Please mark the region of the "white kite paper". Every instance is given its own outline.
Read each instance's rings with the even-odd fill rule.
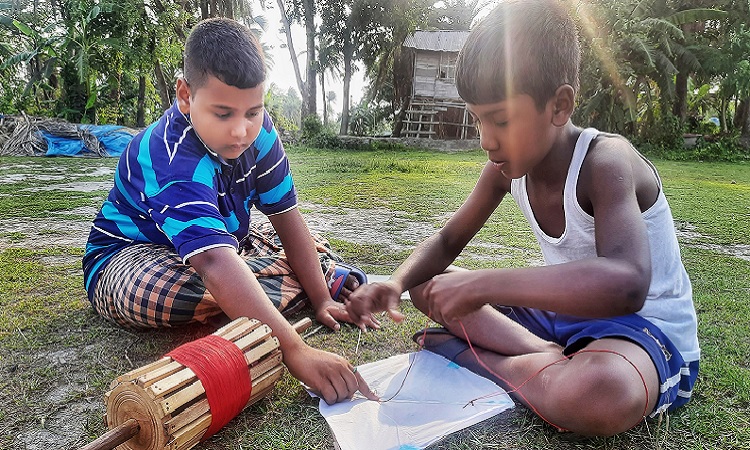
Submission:
[[[515,405],[505,391],[492,382],[430,351],[423,350],[415,353],[397,355],[387,359],[359,366],[358,371],[382,400],[392,399],[385,402],[370,401],[358,395],[351,401],[329,405],[321,399],[319,409],[327,421],[341,450],[388,450],[392,449],[405,450],[422,449],[451,433],[480,422]]]

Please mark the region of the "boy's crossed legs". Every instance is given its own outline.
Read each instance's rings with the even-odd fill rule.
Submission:
[[[222,311],[194,268],[184,263],[174,249],[162,245],[143,243],[126,247],[113,257],[100,277],[92,304],[99,315],[126,329],[170,327],[196,322],[206,322],[209,318],[220,315]],[[249,237],[243,240],[241,257],[255,275],[261,287],[273,305],[287,317],[306,305],[307,297],[284,254],[280,239],[269,222],[251,226]],[[313,235],[324,275],[328,279],[334,275],[334,265],[338,259],[325,239]],[[354,277],[346,280],[345,291],[349,290]],[[249,297],[238,301],[255,301]]]
[[[656,366],[648,352],[642,346],[624,338],[609,337],[580,339],[588,343],[578,347],[580,353],[539,337],[520,324],[491,306],[486,305],[479,310],[463,318],[460,323],[443,324],[452,334],[470,342],[475,352],[467,346],[453,345],[442,347],[453,354],[443,354],[458,364],[498,383],[553,426],[586,435],[612,435],[629,429],[653,411],[659,399],[660,378]],[[429,334],[424,335],[424,348],[441,354],[441,344],[456,338],[448,334]],[[427,315],[426,302],[420,286],[410,291],[413,304]]]

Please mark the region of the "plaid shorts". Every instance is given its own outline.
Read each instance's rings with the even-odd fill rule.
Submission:
[[[211,317],[223,313],[193,267],[184,263],[172,247],[147,243],[127,246],[110,260],[101,274],[94,293],[92,304],[96,312],[104,318],[124,328],[149,328],[170,327],[196,322],[205,322]],[[240,242],[240,255],[253,272],[272,303],[285,315],[290,315],[302,308],[307,302],[307,297],[286,258],[279,237],[269,222],[258,225],[253,225],[247,237]],[[342,259],[331,250],[329,243],[320,236],[313,235],[321,265],[326,281],[330,280],[335,270],[335,262]]]

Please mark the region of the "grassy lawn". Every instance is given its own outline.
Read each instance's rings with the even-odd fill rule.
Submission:
[[[77,448],[106,431],[102,422],[104,395],[114,377],[153,361],[176,346],[213,331],[210,325],[167,331],[133,332],[113,327],[92,313],[83,290],[80,262],[90,221],[106,195],[116,161],[112,159],[20,158],[1,157],[0,162],[0,449]],[[648,422],[613,438],[590,438],[556,432],[521,406],[446,438],[431,449],[750,449],[750,170],[749,164],[678,163],[656,160],[679,232],[685,264],[693,282],[702,351],[701,374],[690,404],[661,422]],[[389,274],[418,241],[444,223],[473,187],[485,157],[481,152],[444,153],[421,151],[325,151],[294,147],[288,149],[305,216],[314,224],[316,218],[344,217],[337,226],[317,229],[345,259],[363,267],[368,273]],[[333,449],[333,438],[313,401],[287,373],[270,396],[249,408],[215,436],[196,447],[206,449]],[[506,201],[456,262],[467,268],[524,266],[541,262],[537,244],[513,201]],[[397,326],[386,319],[382,330],[363,334],[358,347],[358,330],[346,325],[338,334],[321,329],[306,340],[314,346],[336,352],[359,364],[418,349],[408,338],[428,322],[405,302],[406,323]]]

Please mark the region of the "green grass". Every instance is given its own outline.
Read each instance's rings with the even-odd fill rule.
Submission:
[[[0,448],[24,448],[24,442],[37,441],[37,448],[75,448],[102,434],[103,397],[112,379],[212,330],[211,326],[196,326],[175,330],[132,332],[109,325],[92,312],[83,290],[80,263],[82,248],[57,245],[58,238],[68,237],[65,230],[50,230],[47,225],[59,219],[89,221],[74,212],[83,207],[97,209],[107,192],[84,189],[85,183],[109,181],[116,161],[112,159],[14,158],[0,158]],[[609,438],[589,438],[555,432],[522,406],[450,436],[432,449],[750,449],[750,262],[729,254],[735,246],[750,246],[750,167],[746,164],[694,163],[654,161],[662,176],[678,228],[698,235],[681,235],[684,262],[693,282],[702,351],[701,372],[691,403],[662,422],[641,425],[628,432]],[[376,151],[329,151],[293,147],[287,148],[305,213],[383,209],[430,230],[442,225],[472,189],[484,160],[482,152]],[[287,373],[270,396],[245,411],[199,449],[332,449],[333,438],[313,401]],[[538,247],[517,207],[508,199],[461,255],[458,262],[468,268],[515,267],[541,263]],[[311,345],[341,354],[358,365],[416,349],[409,336],[428,322],[408,303],[403,303],[407,323],[398,326],[384,318],[382,330],[361,335],[352,326],[344,326],[338,334],[322,329],[307,339]],[[372,273],[389,274],[417,242],[396,242],[400,247],[343,238],[332,229],[324,233],[338,253]],[[402,232],[405,224],[368,218],[357,225]],[[63,429],[67,432],[44,446],[41,433]],[[65,184],[66,190],[39,190]],[[28,225],[18,231],[12,224]]]
[[[665,191],[671,203],[675,219],[687,222],[694,226],[699,233],[709,236],[714,243],[723,244],[747,244],[749,239],[748,228],[750,221],[750,168],[747,163],[728,164],[712,163],[683,163],[671,162],[661,164],[659,168],[665,183]]]

